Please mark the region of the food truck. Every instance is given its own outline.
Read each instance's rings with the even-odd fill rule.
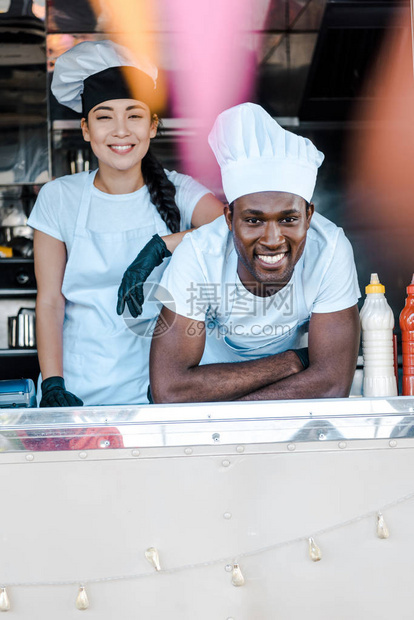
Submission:
[[[4,0],[0,5],[0,77],[4,92],[0,106],[0,417],[0,610],[17,619],[68,620],[82,613],[101,620],[117,618],[224,620],[390,618],[411,618],[413,606],[409,582],[414,556],[410,534],[414,508],[414,488],[410,474],[414,461],[414,397],[402,394],[402,351],[399,318],[414,269],[411,239],[412,213],[409,207],[410,163],[412,78],[405,63],[412,33],[410,4],[370,0],[257,1],[248,8],[239,43],[228,47],[234,67],[252,67],[253,79],[238,96],[262,104],[283,127],[310,138],[325,154],[314,195],[315,209],[344,229],[353,246],[363,304],[372,273],[378,273],[394,318],[396,395],[363,395],[364,363],[361,347],[350,396],[337,398],[233,402],[37,407],[36,392],[39,371],[35,327],[36,280],[34,275],[33,230],[26,224],[41,186],[54,178],[94,169],[97,160],[80,133],[80,116],[59,105],[48,88],[57,56],[82,41],[118,37],[124,8],[107,3]],[[199,121],[167,99],[163,133],[154,141],[154,149],[166,168],[185,171],[189,153],[199,152]],[[160,76],[171,85],[179,81],[181,66],[171,51],[186,31],[166,10],[136,28],[158,44]],[[213,0],[209,11],[193,12],[189,24],[200,46],[227,36],[219,27],[221,17]],[[199,178],[223,199],[218,173],[205,177]]]

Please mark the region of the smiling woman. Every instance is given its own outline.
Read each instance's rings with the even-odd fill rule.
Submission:
[[[35,266],[38,291],[36,310],[38,354],[43,381],[40,406],[132,404],[147,403],[149,345],[152,331],[146,327],[156,321],[157,307],[153,304],[144,304],[143,285],[150,275],[153,283],[158,283],[165,265],[161,265],[181,240],[187,229],[210,222],[222,213],[223,205],[204,187],[190,177],[165,170],[151,153],[150,143],[157,133],[158,119],[154,103],[157,69],[145,60],[135,63],[125,49],[108,41],[80,43],[57,59],[51,88],[59,102],[83,114],[81,125],[84,139],[90,143],[99,163],[99,169],[56,179],[43,187],[28,222],[34,229]],[[130,318],[139,316],[146,329],[130,329]],[[139,93],[140,99],[132,98],[129,87],[132,79],[134,83],[134,94]]]
[[[144,182],[141,167],[141,163],[148,151],[151,139],[155,137],[157,132],[158,119],[156,114],[152,115],[148,105],[141,102],[131,103],[131,99],[115,99],[96,106],[89,112],[87,121],[84,117],[81,122],[82,131],[85,141],[90,142],[92,148],[99,161],[99,168],[94,185],[105,191],[105,177],[110,174],[112,170],[123,171],[128,171],[131,182],[131,192],[143,186]],[[124,191],[129,189],[125,186],[124,174],[118,179]]]

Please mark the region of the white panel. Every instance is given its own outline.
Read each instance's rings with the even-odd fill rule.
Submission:
[[[12,605],[12,618],[29,620],[66,620],[79,617],[75,605],[78,583],[85,582],[91,603],[84,617],[102,620],[116,619],[221,620],[309,619],[328,620],[413,618],[414,606],[410,585],[414,567],[414,500],[403,502],[383,512],[392,536],[387,541],[376,538],[375,515],[316,536],[324,558],[315,564],[308,557],[306,540],[285,544],[377,509],[414,491],[414,440],[405,439],[406,448],[375,448],[376,440],[371,441],[371,450],[352,449],[361,443],[349,441],[343,450],[334,442],[318,451],[318,444],[301,444],[302,451],[280,452],[282,446],[266,445],[267,453],[239,453],[231,445],[222,453],[198,456],[196,452],[173,457],[163,456],[163,448],[145,449],[145,455],[132,459],[128,450],[100,451],[97,460],[90,451],[84,459],[73,453],[48,453],[49,462],[38,452],[29,463],[24,453],[14,455],[20,462],[10,463],[0,454],[1,507],[0,514],[0,584],[73,581],[74,585],[32,586],[7,586]],[[239,555],[281,543],[281,547],[239,559],[247,585],[235,589],[224,566]],[[158,547],[162,567],[172,572],[155,573],[144,557],[146,547]],[[136,574],[142,578],[88,584],[88,580]],[[210,567],[190,565],[223,559]]]

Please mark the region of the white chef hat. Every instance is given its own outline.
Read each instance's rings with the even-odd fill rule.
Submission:
[[[310,203],[316,182],[317,170],[323,161],[324,156],[309,139],[297,135],[283,129],[261,106],[251,103],[244,103],[224,111],[218,116],[208,137],[209,143],[221,169],[223,189],[229,203],[242,196],[253,193],[265,191],[280,191],[299,195]]]
[[[139,63],[135,62],[130,53],[126,48],[107,40],[103,41],[86,41],[78,44],[57,58],[54,69],[51,90],[59,102],[77,112],[82,112],[84,116],[96,105],[106,100],[126,98],[133,98],[151,104],[158,72],[156,67],[145,58],[141,58]],[[132,79],[134,83],[134,94],[131,93],[130,84]]]

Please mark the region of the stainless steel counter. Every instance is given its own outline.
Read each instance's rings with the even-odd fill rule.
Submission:
[[[39,451],[85,449],[106,449],[167,447],[173,449],[181,446],[194,445],[205,451],[214,446],[214,450],[233,444],[248,442],[253,450],[265,450],[267,444],[295,444],[295,449],[305,449],[305,442],[318,442],[318,449],[323,449],[323,445],[332,450],[332,442],[381,440],[385,442],[396,438],[403,440],[414,436],[414,399],[410,397],[389,398],[361,398],[255,402],[251,403],[214,403],[202,404],[90,407],[57,409],[0,409],[0,450],[4,452]],[[279,448],[285,451],[286,445]]]

